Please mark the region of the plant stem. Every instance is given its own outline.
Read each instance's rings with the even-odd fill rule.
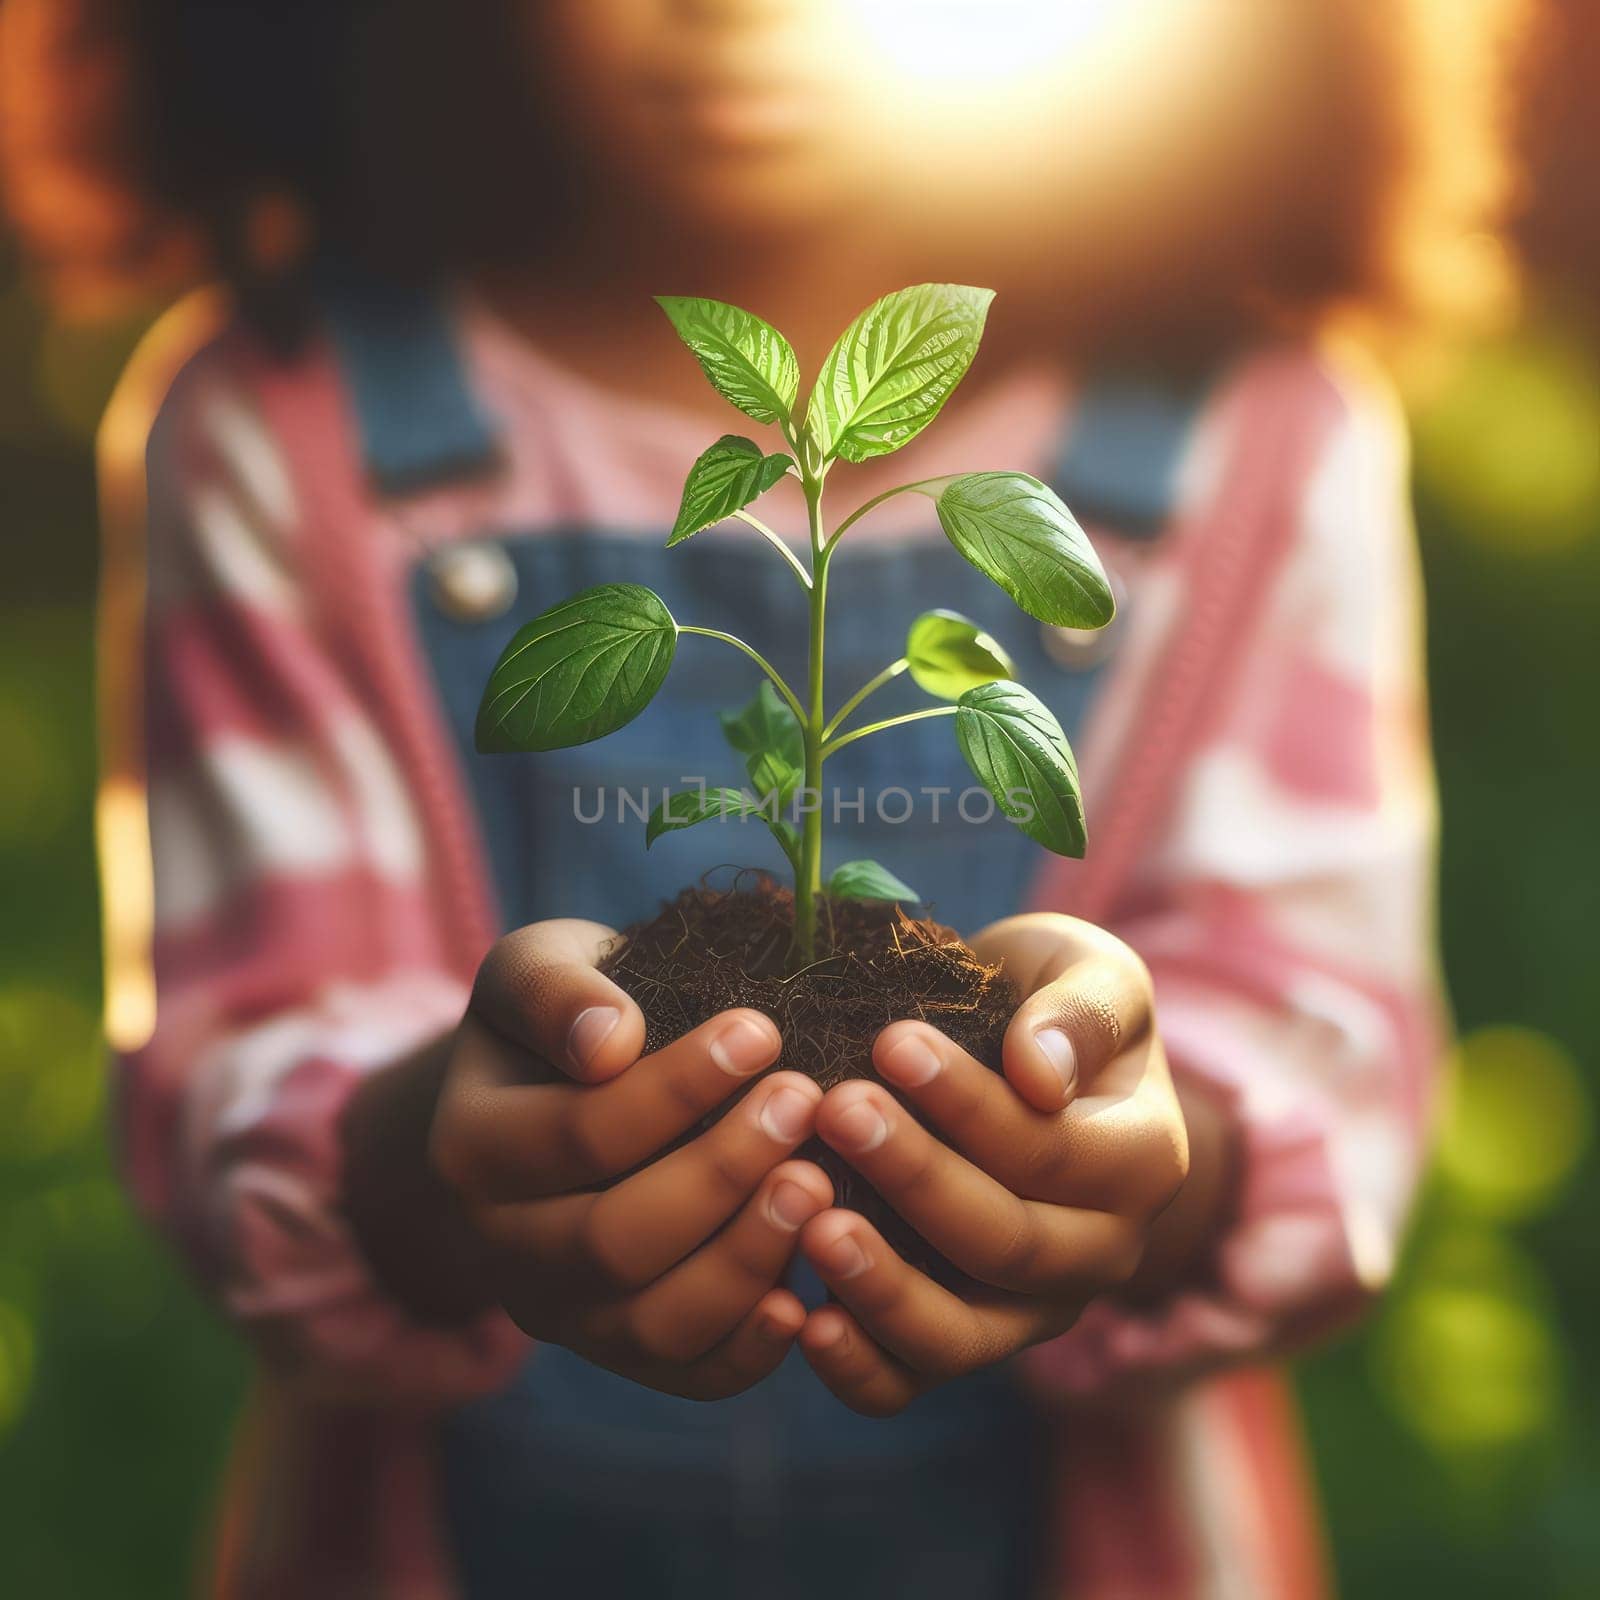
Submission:
[[[943,705],[901,715],[862,727],[840,737],[822,746],[821,755],[824,761],[846,746],[871,734],[897,726],[941,716],[954,715],[960,708],[955,705]]]
[[[822,737],[825,742],[854,710],[872,694],[906,670],[909,665],[907,658],[903,657],[881,671],[853,695],[840,709],[822,730]]]
[[[804,710],[798,698],[777,670],[757,651],[738,637],[719,630],[679,624],[678,633],[703,636],[723,642],[741,651],[761,668],[803,724],[806,719]]]
[[[814,961],[817,903],[821,888],[822,829],[821,782],[825,720],[824,691],[825,623],[829,552],[824,540],[821,506],[823,486],[821,477],[807,474],[803,478],[812,550],[812,583],[810,596],[809,713],[801,716],[804,733],[805,765],[803,796],[808,808],[802,812],[800,857],[795,884],[795,924],[789,964],[795,970]]]
[[[735,518],[742,521],[755,530],[773,546],[793,569],[803,587],[810,591],[812,587],[812,579],[790,546],[772,529],[759,519],[741,508],[734,513]]]
[[[892,498],[913,491],[925,491],[929,485],[942,480],[928,479],[892,488],[870,499],[844,518],[835,530],[826,547],[830,551],[854,524],[878,506]]]

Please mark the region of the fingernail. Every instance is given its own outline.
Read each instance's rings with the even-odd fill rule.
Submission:
[[[580,1068],[586,1068],[622,1019],[620,1009],[608,1006],[595,1006],[583,1010],[572,1023],[567,1039],[567,1052],[573,1064]]]
[[[830,1143],[843,1152],[855,1155],[866,1154],[883,1143],[889,1132],[886,1120],[870,1102],[863,1100],[851,1106],[834,1118]]]
[[[915,1036],[907,1036],[886,1053],[881,1064],[882,1074],[898,1086],[910,1089],[920,1087],[932,1081],[938,1074],[942,1065],[939,1055],[923,1040]]]
[[[785,1232],[794,1232],[821,1208],[810,1193],[792,1182],[782,1181],[774,1188],[768,1203],[769,1218],[776,1227]]]
[[[1070,1093],[1074,1085],[1076,1074],[1076,1064],[1074,1047],[1068,1035],[1058,1028],[1047,1028],[1036,1033],[1035,1037],[1038,1047],[1059,1077],[1063,1095]]]
[[[776,1056],[777,1050],[771,1030],[746,1015],[735,1019],[717,1034],[708,1045],[708,1053],[716,1065],[727,1074],[737,1077],[748,1076],[770,1063]]]
[[[785,1087],[777,1090],[768,1097],[760,1113],[759,1120],[762,1127],[772,1138],[781,1143],[790,1144],[798,1142],[809,1130],[817,1101],[795,1088]]]
[[[823,1263],[837,1279],[850,1279],[866,1271],[870,1264],[868,1257],[853,1235],[847,1233],[822,1251]]]

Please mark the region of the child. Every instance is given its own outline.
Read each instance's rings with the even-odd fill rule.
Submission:
[[[1322,1583],[1281,1385],[1260,1364],[1348,1319],[1384,1284],[1421,1157],[1438,1032],[1428,933],[1430,805],[1399,427],[1378,384],[1266,329],[1378,291],[1380,201],[1403,191],[1382,129],[1347,156],[1366,248],[1284,263],[1235,161],[1197,169],[1256,252],[1141,219],[1162,270],[1074,282],[1075,317],[957,167],[931,206],[847,106],[853,50],[808,8],[755,0],[576,0],[453,9],[418,1],[389,9],[134,8],[163,126],[163,198],[204,221],[238,309],[189,305],[152,337],[107,420],[106,495],[114,535],[147,493],[120,443],[159,400],[148,453],[147,549],[108,559],[106,844],[113,1023],[126,1049],[121,1112],[130,1183],[264,1357],[225,1528],[221,1592],[252,1596],[593,1594],[1308,1595]],[[1107,639],[1043,631],[986,598],[908,500],[863,523],[832,618],[841,682],[869,677],[910,615],[955,601],[1003,640],[1075,737],[1089,789],[1089,859],[1044,870],[1025,840],[924,814],[861,845],[919,883],[1025,994],[996,1080],[923,1023],[896,1023],[874,1051],[884,1086],[767,1077],[707,1134],[660,1155],[778,1054],[767,1019],[732,1012],[644,1059],[638,1007],[595,969],[608,933],[750,840],[707,830],[639,857],[635,824],[581,822],[572,797],[721,773],[708,707],[730,703],[730,674],[686,650],[659,702],[618,740],[535,761],[480,762],[469,750],[476,695],[514,623],[586,584],[624,575],[781,652],[793,621],[760,548],[725,532],[661,553],[686,465],[728,422],[648,300],[658,290],[743,302],[792,334],[810,371],[848,316],[887,287],[956,271],[1001,286],[990,347],[938,430],[855,477],[857,494],[948,471],[1018,466],[1050,479],[1094,529],[1123,596]],[[932,1242],[990,1288],[961,1300],[907,1266],[795,1150],[816,1132]],[[1090,364],[1160,310],[1183,381],[1116,382]],[[936,789],[962,770],[921,727],[846,782]],[[1297,40],[1370,45],[1339,4],[1303,0]],[[154,917],[140,930],[138,861],[153,862]],[[1305,167],[1260,203],[1315,188]],[[800,1299],[798,1261],[833,1295]]]

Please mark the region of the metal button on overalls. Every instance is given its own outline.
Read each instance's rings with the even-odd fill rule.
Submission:
[[[428,558],[435,600],[444,614],[459,622],[487,622],[507,613],[518,594],[518,577],[514,563],[500,544],[476,541],[444,547]]]

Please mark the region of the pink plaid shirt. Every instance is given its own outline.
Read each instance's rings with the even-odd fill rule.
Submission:
[[[429,1412],[503,1383],[528,1347],[501,1315],[445,1330],[415,1326],[375,1283],[340,1213],[338,1117],[355,1083],[458,1021],[476,965],[494,934],[476,826],[410,630],[402,585],[415,549],[496,521],[667,525],[703,424],[602,397],[477,313],[466,321],[474,382],[512,444],[496,482],[393,505],[363,486],[348,403],[327,348],[275,363],[236,327],[197,333],[204,311],[177,311],[131,369],[105,435],[108,491],[105,832],[111,1013],[121,1055],[120,1129],[130,1188],[264,1357],[261,1393],[241,1436],[218,1564],[217,1592],[259,1599],[366,1596],[442,1600],[454,1592],[435,1502]],[[1325,1582],[1284,1386],[1263,1362],[1353,1317],[1386,1282],[1423,1158],[1440,1028],[1430,937],[1433,814],[1402,433],[1393,403],[1371,374],[1286,346],[1243,359],[1217,386],[1183,463],[1178,509],[1166,537],[1146,550],[1097,533],[1097,544],[1138,603],[1080,749],[1095,837],[1088,861],[1043,866],[1034,904],[1093,917],[1126,938],[1149,962],[1174,1072],[1205,1079],[1234,1110],[1244,1157],[1216,1283],[1136,1311],[1105,1298],[1066,1335],[1024,1358],[1042,1404],[1061,1418],[1056,1468],[1057,1593],[1077,1600],[1315,1595]],[[1000,384],[948,438],[967,468],[1014,464],[1059,429],[1072,401],[1061,380],[1036,372]],[[134,438],[157,404],[140,542],[117,509]],[[153,1028],[138,998],[154,979]]]

